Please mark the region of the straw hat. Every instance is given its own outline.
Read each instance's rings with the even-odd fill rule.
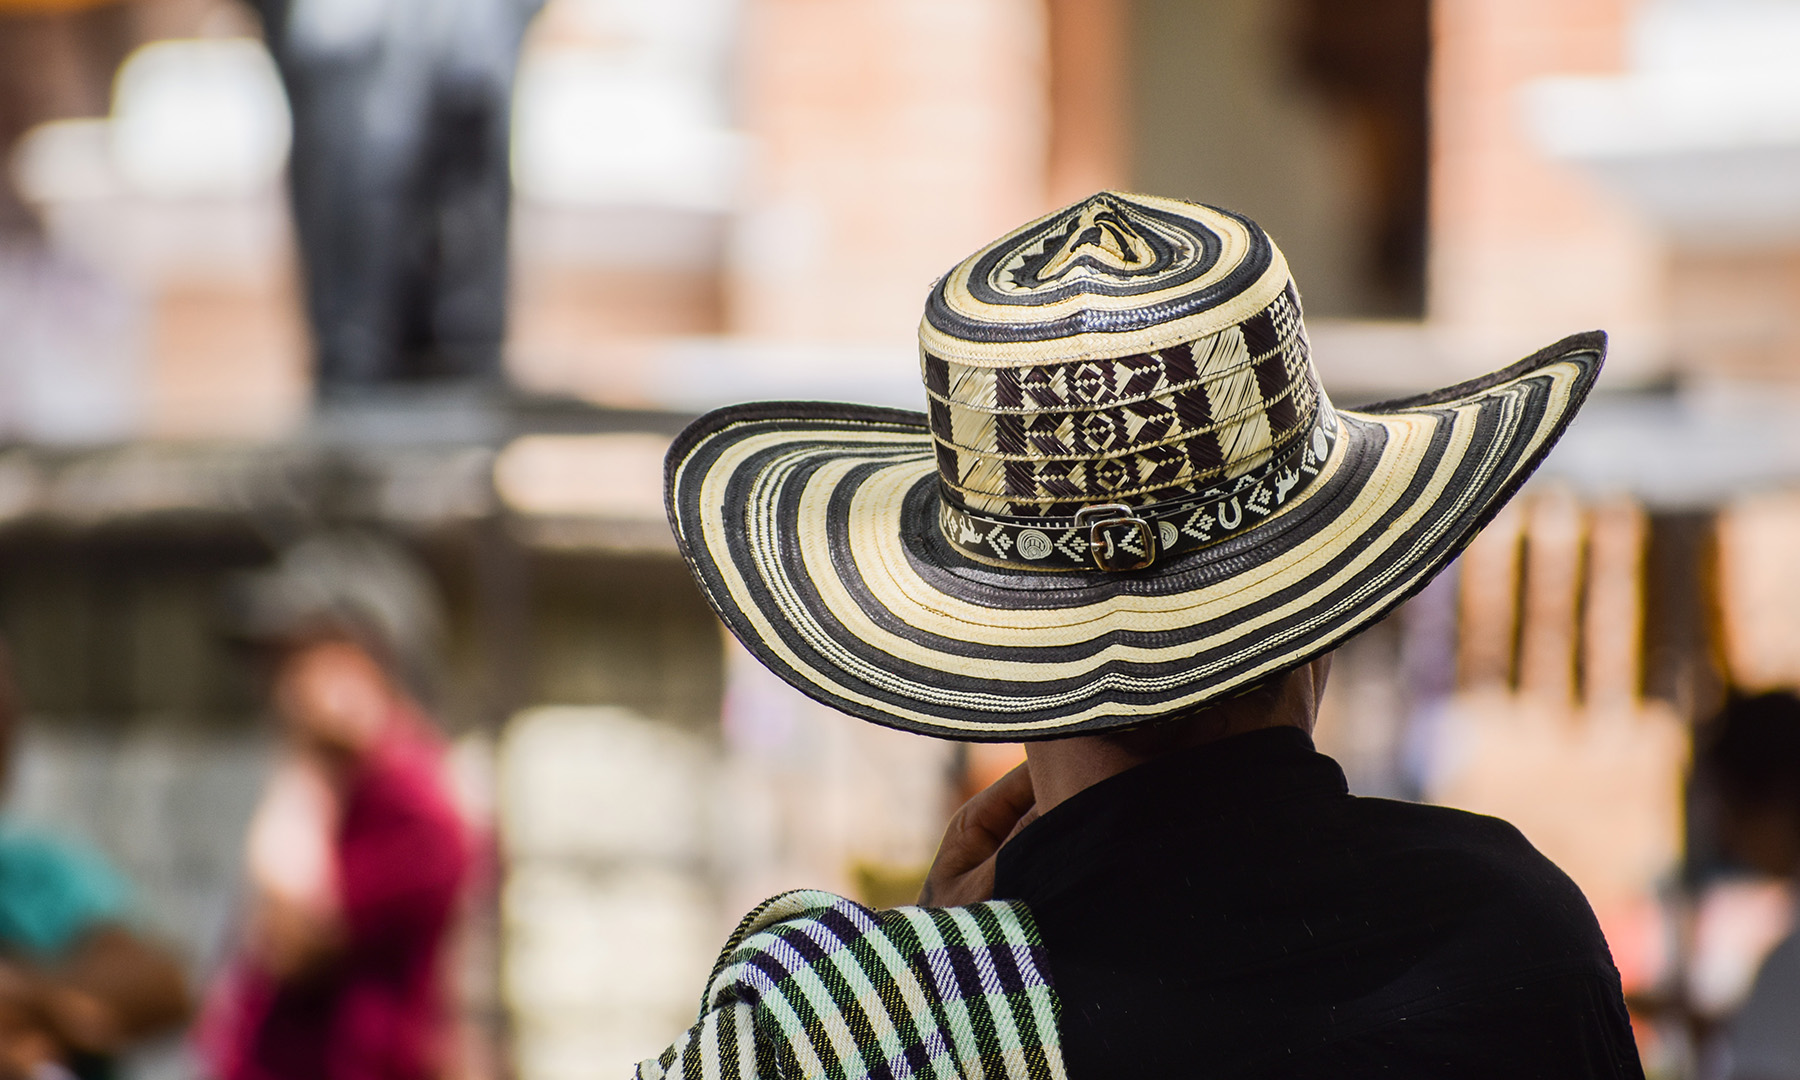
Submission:
[[[1429,394],[1354,411],[1335,409],[1319,384],[1302,323],[1299,296],[1280,251],[1254,222],[1226,211],[1165,198],[1106,192],[1017,229],[959,264],[933,287],[920,330],[927,414],[822,403],[763,403],[726,408],[696,420],[669,451],[666,502],[680,545],[709,600],[741,641],[777,674],[816,700],[876,723],[959,740],[1039,740],[1130,725],[1232,696],[1337,647],[1412,595],[1457,555],[1541,462],[1589,392],[1604,359],[1604,334],[1575,335],[1493,375]]]

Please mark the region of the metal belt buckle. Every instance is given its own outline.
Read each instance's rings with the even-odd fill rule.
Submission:
[[[1135,515],[1132,508],[1123,504],[1104,504],[1082,508],[1074,516],[1076,529],[1087,528],[1090,553],[1099,569],[1110,572],[1132,571],[1147,568],[1156,560],[1156,532],[1148,521]],[[1121,527],[1133,530],[1121,538],[1114,530]],[[1134,546],[1139,550],[1134,551],[1126,545]]]

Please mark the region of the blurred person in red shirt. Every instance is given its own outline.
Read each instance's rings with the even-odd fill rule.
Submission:
[[[435,596],[423,573],[397,549],[372,537],[349,535],[307,540],[286,553],[276,571],[245,584],[242,615],[252,636],[275,646],[273,701],[287,744],[250,827],[248,841],[249,910],[238,955],[214,988],[199,1038],[203,1053],[218,1080],[422,1080],[443,1075],[450,1062],[453,1026],[445,990],[447,945],[471,863],[472,845],[442,772],[442,743],[419,701],[442,627]]]

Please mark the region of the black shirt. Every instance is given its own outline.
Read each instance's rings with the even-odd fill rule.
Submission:
[[[997,862],[996,898],[1025,900],[1039,924],[1062,1009],[1063,1050],[1071,1080],[1272,1077],[1643,1078],[1616,972],[1592,911],[1572,881],[1504,821],[1438,807],[1350,796],[1342,770],[1296,728],[1280,728],[1239,736],[1146,764],[1082,791],[1033,823],[1003,848]]]

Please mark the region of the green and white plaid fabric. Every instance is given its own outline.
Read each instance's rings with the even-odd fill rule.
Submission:
[[[1065,1080],[1058,1033],[1058,1000],[1050,983],[1042,944],[1028,910],[1021,902],[994,902],[944,909],[910,907],[875,911],[829,892],[793,891],[770,899],[746,916],[722,952],[704,996],[699,1022],[658,1058],[639,1064],[637,1080]]]

